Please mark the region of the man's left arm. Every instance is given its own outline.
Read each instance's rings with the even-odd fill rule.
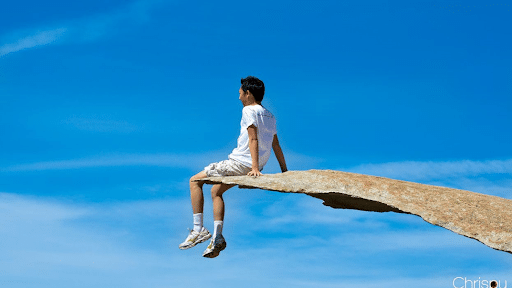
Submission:
[[[257,177],[262,175],[262,174],[259,170],[259,151],[258,146],[257,127],[254,125],[250,125],[248,128],[249,146],[252,162],[252,170],[246,175]]]

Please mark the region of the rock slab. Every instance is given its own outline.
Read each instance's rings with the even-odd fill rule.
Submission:
[[[241,188],[254,188],[289,193],[301,193],[324,200],[324,205],[334,208],[381,212],[392,212],[412,214],[419,216],[427,222],[447,229],[464,236],[477,240],[494,249],[512,253],[512,200],[468,191],[422,184],[374,176],[329,170],[311,170],[307,171],[290,171],[278,174],[266,174],[257,178],[246,176],[211,177],[198,180],[210,184],[220,183],[237,185]]]

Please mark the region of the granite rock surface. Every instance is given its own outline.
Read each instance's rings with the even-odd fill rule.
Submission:
[[[329,170],[310,170],[308,171],[292,171],[276,174],[266,174],[257,178],[246,176],[212,177],[200,179],[206,183],[211,184],[221,183],[237,185],[241,188],[254,188],[289,193],[301,193],[324,200],[323,204],[332,208],[351,209],[380,212],[392,212],[412,214],[419,216],[427,222],[447,229],[464,236],[475,239],[494,249],[512,253],[512,200],[468,191],[428,185],[373,176]]]

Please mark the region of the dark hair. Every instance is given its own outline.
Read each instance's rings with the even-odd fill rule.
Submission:
[[[241,79],[241,82],[242,86],[241,87],[244,92],[250,91],[254,97],[256,102],[262,102],[265,91],[264,83],[259,79],[253,76],[249,76]]]
[[[490,286],[493,287],[497,287],[497,283],[494,279],[493,282],[492,280]]]

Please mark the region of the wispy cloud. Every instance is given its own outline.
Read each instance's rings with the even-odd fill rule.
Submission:
[[[76,159],[55,160],[18,164],[4,167],[0,167],[0,172],[46,171],[47,170],[62,170],[107,167],[134,166],[154,166],[201,169],[208,164],[226,159],[230,152],[228,149],[227,151],[217,151],[202,153],[187,154],[169,153],[145,154],[114,154]],[[103,129],[104,131],[109,132],[114,129],[121,129],[121,131],[135,129],[137,128],[123,121],[100,120],[80,119],[73,120],[71,124],[79,126],[83,129],[93,129],[96,131]],[[303,162],[312,163],[322,161],[315,158],[302,155],[289,151],[287,154],[288,167],[295,167]],[[274,157],[264,169],[264,173],[272,173],[281,171]]]
[[[171,230],[181,222],[168,220],[178,213],[182,213],[179,207],[186,207],[189,201],[175,200],[144,201],[104,204],[85,204],[67,203],[46,198],[21,196],[13,194],[0,193],[0,251],[2,258],[0,262],[0,283],[12,287],[69,287],[70,283],[81,283],[77,287],[87,287],[100,285],[107,283],[112,279],[125,283],[120,285],[127,287],[138,287],[137,281],[141,276],[156,286],[172,286],[173,280],[167,276],[169,271],[175,271],[185,259],[178,249],[169,249],[167,241]],[[151,233],[151,241],[144,238]],[[153,225],[144,225],[149,221]]]
[[[8,54],[26,49],[47,45],[55,42],[65,34],[68,29],[64,28],[58,28],[54,29],[45,31],[37,32],[31,35],[26,36],[20,39],[13,43],[5,44],[0,47],[0,57]]]
[[[136,131],[141,128],[128,122],[123,120],[119,120],[111,119],[105,116],[85,117],[78,117],[74,116],[64,121],[64,123],[75,127],[81,130],[97,132],[113,132],[128,133]]]
[[[255,231],[253,220],[228,218],[225,234],[229,242],[228,249],[213,263],[200,256],[205,244],[183,252],[176,247],[186,237],[185,222],[193,221],[180,216],[190,214],[189,199],[178,199],[131,201],[112,203],[77,203],[61,201],[46,197],[30,197],[13,194],[0,193],[0,255],[0,283],[13,287],[69,287],[70,283],[80,283],[76,287],[104,286],[113,281],[124,287],[140,287],[141,283],[154,287],[184,287],[193,283],[194,267],[205,271],[200,276],[210,281],[212,287],[261,287],[271,283],[280,286],[309,287],[337,287],[341,283],[350,283],[361,277],[373,287],[391,287],[400,282],[419,282],[414,287],[431,287],[432,283],[425,280],[407,277],[420,265],[426,267],[423,272],[426,278],[428,273],[440,276],[438,271],[461,272],[464,266],[450,267],[454,263],[464,262],[452,257],[492,257],[495,264],[492,271],[494,278],[509,271],[508,255],[484,247],[469,239],[464,243],[457,243],[458,236],[440,229],[408,231],[392,231],[387,227],[375,228],[371,231],[362,231],[356,226],[334,225],[326,231],[325,226],[315,229],[315,225],[303,226],[299,220],[293,234],[276,232],[266,233],[259,227]],[[282,207],[280,211],[284,215],[297,212]],[[247,231],[260,236],[247,238],[241,235]],[[412,253],[415,262],[408,266],[400,261],[410,261]],[[379,214],[365,213],[374,218],[380,218]],[[447,283],[461,274],[450,275]],[[436,262],[435,269],[429,269],[431,261]],[[486,262],[480,261],[485,269],[489,270]],[[255,219],[263,224],[269,219]],[[249,254],[252,261],[246,261]]]
[[[204,165],[204,159],[213,159],[210,161],[221,161],[220,153],[196,154],[185,155],[181,154],[164,154],[127,154],[100,156],[88,158],[50,161],[39,162],[15,165],[3,168],[0,168],[1,172],[43,171],[48,170],[64,170],[89,168],[108,167],[131,166],[152,166],[175,167],[191,168],[195,169],[199,166]]]
[[[14,31],[10,37],[2,37],[10,39],[9,43],[4,44],[0,44],[0,57],[4,56],[8,54],[28,49],[46,45],[66,43],[94,41],[121,28],[123,23],[142,23],[149,20],[148,12],[151,8],[162,1],[155,0],[153,1],[137,1],[116,10],[98,14],[57,24],[52,27],[48,27],[43,28],[39,27],[30,30],[20,31]]]
[[[430,180],[448,178],[464,177],[491,174],[512,174],[512,159],[507,160],[473,161],[469,160],[445,162],[434,162],[430,161],[424,162],[413,161],[384,163],[380,164],[364,164],[348,169],[350,172],[369,174],[373,175],[414,181],[425,180]]]
[[[423,162],[417,161],[394,162],[375,164],[365,164],[342,170],[351,172],[378,176],[401,180],[410,181],[439,186],[461,189],[508,198],[512,195],[512,159],[500,160],[476,161],[469,160],[455,161],[445,161],[441,162],[427,161]]]

